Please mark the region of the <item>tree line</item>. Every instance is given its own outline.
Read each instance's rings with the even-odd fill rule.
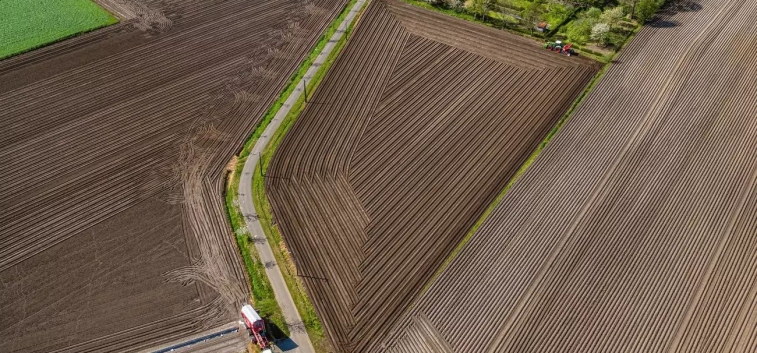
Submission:
[[[563,37],[568,40],[579,44],[596,43],[601,46],[614,49],[619,48],[637,25],[651,20],[666,0],[424,0],[432,5],[470,14],[476,19],[497,22],[503,27],[528,31],[532,34],[537,30]]]

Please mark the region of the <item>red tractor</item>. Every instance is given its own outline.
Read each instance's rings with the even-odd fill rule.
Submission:
[[[264,352],[269,351],[270,342],[266,336],[266,327],[265,322],[258,314],[251,305],[247,304],[242,306],[241,313],[244,323],[253,342],[257,344]]]
[[[546,43],[543,47],[548,50],[557,52],[564,55],[569,56],[577,55],[576,53],[572,48],[572,44],[565,44],[560,41],[550,42]]]

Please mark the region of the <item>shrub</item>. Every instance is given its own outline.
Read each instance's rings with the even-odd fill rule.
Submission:
[[[586,11],[582,13],[579,17],[582,18],[586,18],[590,19],[599,20],[602,15],[602,10],[593,6]]]
[[[589,18],[580,18],[569,23],[566,27],[566,35],[568,40],[580,44],[584,44],[590,41],[591,37],[592,29],[597,20]]]
[[[635,14],[637,19],[641,23],[647,22],[653,18],[655,14],[664,3],[664,0],[639,0],[637,5]]]
[[[610,30],[609,24],[604,23],[598,23],[592,27],[591,32],[591,40],[599,43],[603,45],[607,45],[608,34]]]
[[[614,31],[610,31],[607,35],[606,42],[607,40],[607,45],[611,46],[615,49],[619,49],[624,43],[626,40],[627,36],[621,33]]]

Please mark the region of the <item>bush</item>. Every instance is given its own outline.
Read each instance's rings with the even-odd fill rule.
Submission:
[[[586,11],[579,15],[579,18],[586,18],[595,20],[599,20],[602,15],[602,10],[593,6]]]
[[[592,40],[603,45],[607,45],[608,34],[610,30],[609,24],[604,23],[598,23],[592,27],[591,32],[591,40]]]
[[[570,13],[566,7],[560,4],[554,3],[556,4],[550,4],[549,11],[543,16],[545,21],[553,28],[559,25],[569,17]]]
[[[589,18],[583,17],[585,18],[580,18],[569,23],[566,27],[566,35],[568,40],[582,45],[590,41],[591,37],[592,29],[596,22],[596,20]]]
[[[664,0],[639,0],[637,5],[635,14],[637,19],[640,23],[644,23],[652,19],[655,14],[664,3]]]
[[[617,26],[621,21],[625,15],[625,9],[621,6],[613,8],[607,8],[602,14],[600,18],[601,22],[608,24],[611,29]]]
[[[621,33],[619,33],[615,31],[612,31],[607,34],[607,38],[606,39],[607,45],[612,46],[615,50],[620,49],[620,48],[624,43],[627,37],[627,36]]]

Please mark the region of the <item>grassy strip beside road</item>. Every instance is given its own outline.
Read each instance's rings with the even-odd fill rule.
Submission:
[[[238,181],[245,161],[249,155],[249,150],[245,155],[238,158],[235,169],[227,181],[226,194],[226,207],[229,221],[234,233],[237,244],[243,259],[251,286],[253,304],[258,312],[285,333],[283,334],[290,335],[280,308],[274,296],[273,290],[265,272],[265,268],[258,255],[250,238],[250,234],[245,225],[245,221],[239,209],[237,195],[239,185]],[[250,148],[255,145],[253,140]]]
[[[254,175],[252,184],[253,192],[253,201],[258,212],[260,222],[271,246],[276,260],[280,265],[285,281],[313,343],[317,351],[326,351],[330,348],[313,306],[307,295],[306,289],[297,275],[296,269],[280,233],[278,228],[272,222],[272,211],[266,195],[264,176],[258,172]],[[292,107],[289,113],[283,120],[281,125],[271,138],[262,155],[260,163],[264,174],[266,172],[270,161],[276,149],[305,107],[304,97],[300,97]],[[307,92],[314,92],[346,43],[356,21],[352,22],[346,30],[345,34],[336,44],[333,50],[322,65],[308,83]],[[352,6],[353,0],[348,7]],[[359,13],[356,20],[360,17]]]
[[[296,88],[296,83],[301,80],[346,16],[356,0],[351,0],[326,30],[312,51],[292,77],[280,96],[266,113],[251,137],[245,143],[235,163],[235,168],[228,181],[226,191],[226,206],[230,223],[233,229],[252,285],[252,294],[257,308],[265,315],[269,316],[272,322],[288,334],[281,310],[276,301],[269,281],[265,273],[265,268],[259,258],[238,206],[238,196],[239,180],[246,160],[261,135],[289,96]],[[317,352],[326,352],[329,346],[312,304],[307,296],[302,282],[297,278],[293,263],[287,252],[277,228],[271,225],[271,210],[265,195],[263,178],[256,172],[253,181],[254,203],[270,245],[311,340]],[[266,149],[260,162],[265,170],[275,147],[304,107],[302,97],[292,108]],[[308,84],[308,92],[313,92],[345,43],[346,39],[352,28],[352,23],[345,34]]]
[[[23,53],[76,35],[119,22],[116,18],[90,0],[1,0],[0,5],[0,59]]]

